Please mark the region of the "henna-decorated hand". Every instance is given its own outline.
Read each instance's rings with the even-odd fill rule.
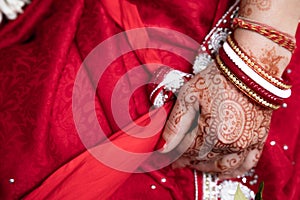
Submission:
[[[256,165],[262,151],[268,132],[272,111],[262,107],[253,102],[226,79],[218,69],[214,63],[184,85],[181,89],[176,102],[164,130],[163,136],[166,141],[164,152],[168,152],[174,149],[185,152],[178,160],[173,163],[173,167],[183,167],[188,166],[204,172],[210,172],[217,173],[224,178],[234,177],[243,174]]]

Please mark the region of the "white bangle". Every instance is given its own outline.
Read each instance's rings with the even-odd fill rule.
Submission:
[[[223,48],[225,52],[228,56],[238,67],[243,72],[247,75],[254,81],[259,85],[271,93],[279,97],[283,98],[287,98],[291,96],[291,89],[285,90],[283,90],[277,87],[270,83],[258,74],[245,63],[235,52],[226,41],[223,45]]]
[[[0,25],[3,19],[3,16],[7,16],[5,17],[10,20],[15,20],[17,17],[19,13],[23,13],[22,7],[26,6],[25,5],[30,3],[30,0],[0,0]]]

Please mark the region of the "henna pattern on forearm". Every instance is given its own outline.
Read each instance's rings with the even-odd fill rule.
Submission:
[[[253,11],[253,7],[256,8],[261,11],[266,11],[270,10],[270,9],[272,5],[271,0],[243,0],[240,7],[240,14],[244,16],[249,16],[251,15]]]
[[[241,46],[241,47],[253,60],[254,61],[260,65],[264,70],[266,72],[272,76],[279,78],[288,64],[290,60],[290,57],[284,56],[283,55],[278,53],[278,48],[281,48],[279,47],[275,47],[275,45],[269,45],[262,48],[261,49],[259,53],[255,53],[249,49],[251,49],[252,48],[242,45]]]
[[[285,57],[277,54],[274,46],[271,48],[266,48],[262,49],[262,53],[261,54],[256,60],[264,66],[265,71],[272,75],[276,77],[280,76],[279,71],[280,62],[284,61],[284,65],[282,66],[286,66],[288,64],[286,63],[288,59]]]

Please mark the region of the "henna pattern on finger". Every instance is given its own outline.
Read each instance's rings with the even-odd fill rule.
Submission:
[[[175,128],[177,126],[181,119],[189,110],[190,109],[196,109],[194,106],[199,105],[199,101],[208,101],[209,97],[209,92],[207,92],[209,86],[207,82],[205,77],[201,75],[196,75],[193,79],[183,86],[180,90],[177,101],[173,109],[174,110],[176,110],[176,112],[172,112],[169,118]],[[206,69],[202,72],[207,73],[212,73],[208,76],[212,77],[215,77],[212,71]],[[215,78],[214,82],[216,82],[220,81]]]
[[[241,156],[232,156],[232,157],[224,159],[224,158],[217,160],[216,165],[216,166],[222,173],[229,172],[230,172],[242,163],[243,159],[243,157]]]
[[[165,140],[167,140],[174,135],[177,131],[179,124],[181,121],[183,116],[185,115],[192,110],[198,110],[194,107],[197,105],[198,106],[199,102],[198,104],[199,98],[198,100],[199,93],[203,94],[207,93],[202,91],[207,90],[207,86],[205,84],[205,80],[200,76],[195,76],[194,79],[195,81],[184,85],[180,90],[177,101],[175,104],[166,124],[164,134],[163,136]]]
[[[199,153],[198,147],[201,146],[202,146],[203,142],[203,134],[202,134],[198,132],[198,133],[193,143],[192,144],[184,154],[183,156],[189,157],[192,158],[197,158]]]

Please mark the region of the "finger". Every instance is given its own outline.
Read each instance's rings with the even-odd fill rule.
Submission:
[[[263,148],[266,138],[267,137],[265,137],[262,142],[258,144],[253,147],[252,148],[249,152],[245,158],[244,162],[243,163],[240,167],[233,171],[231,177],[235,177],[244,175],[245,174],[253,168],[256,167],[257,164],[261,156]]]
[[[197,158],[199,157],[199,152],[198,148],[202,145],[203,141],[203,134],[200,129],[199,130],[197,125],[190,133],[189,133],[185,135],[181,142],[180,142],[176,148],[176,152],[177,151],[179,155],[182,155],[179,159],[175,161],[172,165],[173,168],[177,168],[188,167],[192,165],[195,165],[200,162]]]
[[[261,155],[262,151],[261,151],[257,149],[252,149],[248,154],[243,163],[240,167],[235,170],[234,169],[233,175],[234,177],[241,176],[245,174],[249,171],[254,167],[256,166],[258,162]]]
[[[202,134],[198,134],[198,127],[195,127],[191,132],[187,133],[178,145],[177,144],[176,151],[180,154],[189,157],[193,158],[197,158],[198,154],[197,146],[200,146],[198,145],[199,141],[201,144],[202,137],[203,139]]]
[[[192,166],[195,169],[204,172],[214,173],[223,174],[232,174],[232,172],[240,166],[241,166],[245,159],[245,152],[238,152],[240,153],[236,153],[225,155],[221,157],[216,158],[216,159],[204,162],[200,162],[199,164]]]
[[[190,161],[191,163],[190,157],[182,156],[181,157],[174,162],[173,162],[171,166],[172,166],[173,169],[179,168],[183,168],[191,166],[190,165]]]
[[[197,117],[199,114],[199,110],[198,93],[194,91],[191,85],[187,83],[181,90],[178,96],[178,98],[171,113],[165,126],[163,134],[163,138],[165,139],[166,143],[162,151],[164,153],[168,152],[174,149],[181,141],[191,128],[197,125]]]

